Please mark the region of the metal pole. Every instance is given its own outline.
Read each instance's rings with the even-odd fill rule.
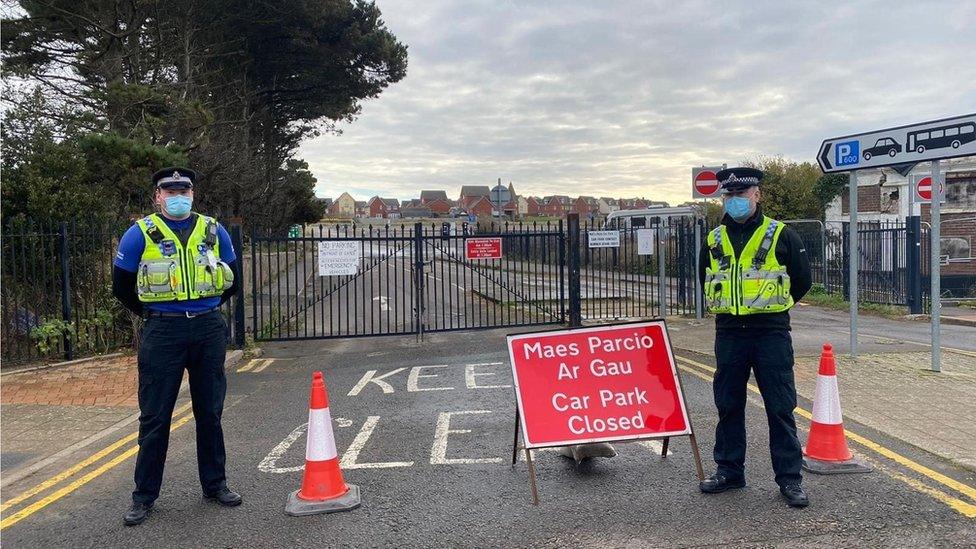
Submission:
[[[701,238],[701,221],[698,219],[694,219],[694,235],[695,257],[695,262],[693,271],[693,275],[695,283],[695,297],[696,319],[703,320],[703,298],[700,278],[698,269],[700,264]]]
[[[664,224],[664,220],[659,218],[658,225],[658,229],[657,233],[658,239],[657,251],[658,257],[658,294],[660,309],[660,318],[666,318],[666,286],[667,282],[666,279],[664,249],[665,251]]]
[[[931,164],[932,195],[931,206],[931,266],[930,270],[931,284],[931,343],[932,347],[931,370],[938,373],[941,369],[940,364],[940,317],[941,313],[940,262],[941,257],[940,230],[941,203],[943,192],[942,178],[939,160],[933,160]]]
[[[242,237],[242,228],[240,224],[235,224],[231,226],[231,234],[233,245],[238,253],[237,270],[235,276],[239,282],[238,290],[234,300],[234,334],[235,344],[238,348],[243,349],[245,345],[245,281],[243,276],[244,268],[244,255]]]
[[[580,266],[580,231],[579,214],[570,212],[567,216],[567,228],[568,232],[567,241],[568,251],[567,264],[569,300],[569,327],[576,327],[582,326]]]
[[[849,212],[850,216],[849,231],[849,282],[850,320],[850,357],[857,358],[857,328],[858,306],[858,266],[859,260],[858,241],[857,208],[858,187],[857,182],[857,171],[852,170],[849,175]]]
[[[70,272],[67,222],[61,222],[59,227],[60,261],[62,274],[61,283],[61,293],[62,319],[66,324],[70,324],[72,319]],[[66,329],[63,333],[63,344],[65,360],[71,360],[74,358],[72,337]]]

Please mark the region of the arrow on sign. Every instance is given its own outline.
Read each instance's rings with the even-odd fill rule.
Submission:
[[[819,158],[821,164],[821,168],[825,171],[828,171],[832,169],[832,167],[829,161],[829,155],[830,143],[825,141],[822,145],[822,149]]]

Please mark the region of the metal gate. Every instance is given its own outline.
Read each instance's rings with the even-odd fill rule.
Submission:
[[[352,225],[307,227],[301,237],[251,235],[250,276],[252,291],[252,324],[255,340],[288,340],[390,335],[565,323],[565,236],[560,225],[530,226],[471,234],[457,224],[425,225],[418,223],[412,226],[359,227]],[[319,277],[319,257],[326,242],[352,243],[359,251],[357,274]],[[465,239],[472,237],[500,239],[502,255],[500,259],[465,259]]]

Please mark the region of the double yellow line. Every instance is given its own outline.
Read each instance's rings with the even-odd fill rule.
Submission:
[[[138,438],[138,431],[119,440],[80,462],[0,504],[0,513],[5,513],[0,523],[0,531],[7,528],[66,496],[130,458],[138,452],[138,445],[134,444],[124,451],[64,486],[10,515],[5,514],[8,509],[56,486],[73,477],[87,468],[97,463]],[[174,410],[170,431],[174,431],[192,419],[191,402]]]
[[[848,439],[875,454],[867,458],[876,468],[892,478],[903,482],[916,490],[942,502],[968,518],[976,518],[976,488],[953,479],[916,462],[880,444],[845,428],[845,434]],[[682,370],[711,383],[713,380],[716,369],[708,365],[680,356],[676,356],[677,366]],[[940,485],[938,489],[891,468],[877,459],[878,455],[894,462]],[[795,410],[796,414],[810,421],[813,417],[811,412],[798,406]],[[750,382],[747,387],[752,393],[760,394],[759,388]],[[956,495],[964,496],[970,500],[962,499]]]

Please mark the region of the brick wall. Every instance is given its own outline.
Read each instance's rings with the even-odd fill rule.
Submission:
[[[865,212],[863,213],[881,212],[881,194],[882,190],[879,185],[858,186],[858,213]],[[842,214],[849,214],[849,192],[846,186],[841,196],[842,206]]]

